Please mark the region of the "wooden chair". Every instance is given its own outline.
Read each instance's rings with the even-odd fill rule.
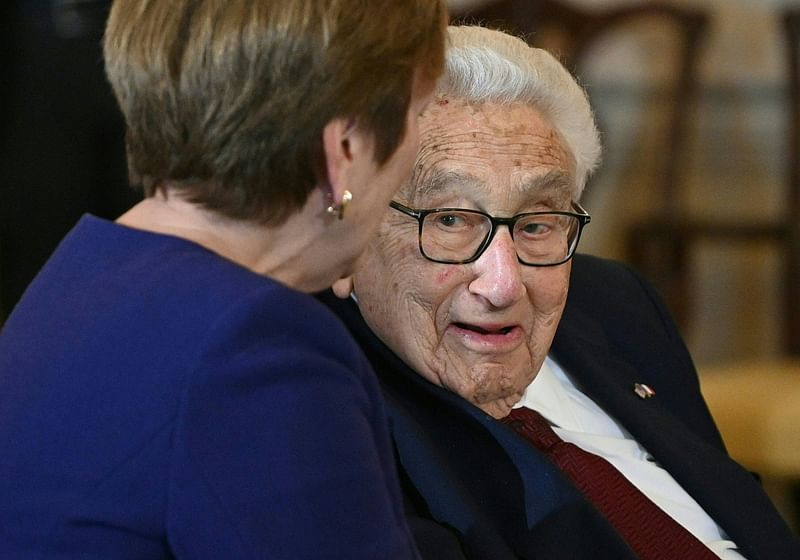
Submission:
[[[680,322],[686,319],[686,308],[692,280],[688,262],[692,248],[700,241],[722,241],[739,245],[768,242],[777,247],[780,253],[783,279],[781,346],[784,354],[800,357],[800,9],[796,8],[785,12],[782,17],[783,29],[787,51],[787,83],[788,115],[790,119],[787,162],[787,180],[783,214],[774,219],[752,220],[731,219],[723,217],[689,218],[679,211],[669,211],[668,216],[635,226],[628,234],[629,259],[655,282]]]

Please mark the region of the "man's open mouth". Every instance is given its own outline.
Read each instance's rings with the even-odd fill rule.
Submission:
[[[480,334],[487,335],[487,334],[502,335],[508,334],[512,329],[513,331],[514,326],[506,326],[496,329],[491,330],[483,328],[479,326],[465,323],[456,322],[452,324],[458,328],[475,332]]]

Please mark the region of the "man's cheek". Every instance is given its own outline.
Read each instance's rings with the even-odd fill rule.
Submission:
[[[457,272],[453,267],[446,267],[441,270],[437,272],[434,278],[435,283],[440,286],[448,284]]]

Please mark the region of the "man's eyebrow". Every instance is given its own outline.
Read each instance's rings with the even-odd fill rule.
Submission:
[[[413,201],[424,199],[428,197],[450,191],[459,191],[461,188],[469,186],[480,186],[481,182],[476,177],[469,173],[453,170],[432,169],[425,177],[417,177],[415,183],[415,188],[412,194]]]
[[[558,169],[554,169],[541,176],[517,184],[514,186],[524,194],[540,194],[543,192],[551,192],[560,191],[566,188],[571,194],[574,190],[574,180],[571,175],[563,170]]]

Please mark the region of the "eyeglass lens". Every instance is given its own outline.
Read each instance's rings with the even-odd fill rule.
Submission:
[[[481,250],[492,230],[491,218],[480,213],[454,210],[428,213],[422,224],[421,247],[427,257],[435,260],[457,262],[471,259]],[[556,214],[535,214],[521,216],[514,224],[512,235],[518,256],[523,262],[531,264],[550,264],[563,261],[569,255],[576,240],[579,229],[579,220],[575,216]]]

